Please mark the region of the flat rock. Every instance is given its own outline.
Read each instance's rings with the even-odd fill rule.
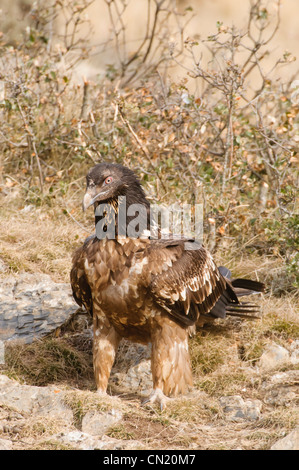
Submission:
[[[278,441],[273,445],[272,444],[271,450],[299,450],[299,426],[286,436]]]
[[[80,450],[137,450],[143,448],[142,444],[138,441],[134,440],[124,440],[112,438],[104,436],[100,439],[78,430],[67,433],[61,433],[53,437],[56,439],[56,440],[64,444]]]
[[[0,451],[5,450],[12,450],[12,441],[8,440],[9,439],[4,439],[0,438]]]
[[[20,339],[26,343],[30,343],[34,340],[42,337],[52,332],[57,328],[67,322],[78,309],[78,307],[73,299],[70,285],[67,283],[56,283],[47,274],[35,274],[23,273],[17,277],[9,276],[5,279],[1,280],[0,291],[0,341]]]
[[[271,405],[276,406],[280,405],[284,406],[288,406],[292,404],[294,400],[298,400],[299,380],[299,370],[290,370],[285,372],[279,372],[266,379],[262,384],[261,389],[264,395],[264,402]]]
[[[291,355],[290,360],[292,364],[298,364],[299,362],[299,340],[294,340],[296,341],[293,341],[290,347],[291,353]]]
[[[259,400],[244,400],[240,395],[236,395],[232,396],[220,397],[220,404],[229,421],[237,421],[235,422],[246,420],[253,421],[259,419],[261,411],[262,406],[262,402]]]
[[[272,343],[266,347],[259,361],[259,367],[263,370],[270,370],[281,365],[290,361],[290,355],[289,351],[285,348],[275,343]]]
[[[95,436],[101,437],[112,427],[114,426],[122,420],[123,415],[121,411],[114,409],[113,407],[111,411],[105,412],[91,411],[87,412],[83,418],[82,423],[82,432]]]
[[[63,403],[63,394],[61,390],[53,386],[43,387],[24,385],[22,385],[4,375],[0,375],[0,406],[5,406],[23,414],[32,415],[43,416],[62,419],[67,422],[73,422],[73,412]]]
[[[0,273],[3,273],[8,272],[8,267],[4,261],[0,258]]]
[[[137,393],[141,396],[146,396],[152,391],[152,382],[151,363],[150,359],[151,355],[151,345],[143,346],[145,345],[136,344],[123,340],[117,355],[117,362],[113,368],[110,380],[118,391],[128,393]]]

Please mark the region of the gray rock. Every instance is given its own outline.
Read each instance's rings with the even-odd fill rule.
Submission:
[[[39,338],[52,332],[70,319],[73,314],[79,309],[73,299],[70,285],[67,283],[55,283],[50,276],[43,274],[32,274],[24,273],[16,277],[10,276],[1,282],[0,291],[0,340],[5,341],[15,339],[20,339],[27,343],[31,343],[34,339]]]
[[[4,273],[8,271],[8,267],[2,259],[0,257],[0,273]]]
[[[290,350],[291,348],[291,355],[290,360],[292,364],[298,364],[299,362],[299,340],[295,340],[291,345]]]
[[[299,450],[299,427],[295,429],[289,434],[285,437],[276,442],[271,448],[271,450]]]
[[[151,363],[150,359],[151,355],[151,345],[144,346],[139,344],[130,343],[124,339],[117,354],[117,361],[112,370],[111,380],[118,390],[121,391],[133,393],[137,393],[142,396],[147,396],[152,389],[152,382]]]
[[[88,434],[78,430],[74,431],[71,431],[67,433],[61,433],[55,436],[55,439],[64,444],[80,450],[93,450],[97,448],[98,439],[96,439]]]
[[[68,433],[61,433],[55,436],[56,440],[77,449],[82,450],[130,450],[134,449],[134,450],[143,448],[142,444],[138,441],[132,440],[124,440],[112,438],[104,436],[100,439],[97,438],[81,431],[72,431]]]
[[[104,435],[110,428],[118,423],[122,420],[123,415],[120,410],[112,409],[111,411],[107,412],[90,411],[85,414],[82,421],[82,432],[95,436],[100,437]]]
[[[259,361],[259,365],[262,370],[270,370],[287,362],[290,360],[290,355],[288,350],[281,346],[275,343],[272,343],[266,347],[266,348]]]
[[[73,412],[63,403],[63,394],[58,388],[53,386],[45,387],[22,385],[4,375],[0,375],[0,405],[8,407],[20,413],[62,419],[66,422],[72,423],[73,419]]]
[[[5,450],[12,450],[12,441],[8,440],[9,439],[4,439],[0,438],[0,451]]]
[[[4,364],[5,364],[5,344],[4,342],[0,340],[0,366]]]
[[[291,371],[277,373],[266,379],[262,384],[261,388],[264,394],[264,402],[271,405],[276,406],[280,405],[284,406],[288,406],[292,404],[298,397],[299,374],[299,370],[289,370]]]
[[[151,364],[150,360],[143,360],[138,364],[129,368],[127,372],[123,378],[123,384],[126,388],[132,392],[138,393],[142,396],[147,396],[152,389],[152,381]]]
[[[145,448],[140,441],[134,440],[125,440],[113,438],[104,435],[100,442],[98,442],[98,449],[105,450],[138,450],[145,449]]]
[[[220,397],[220,404],[229,421],[241,421],[246,420],[253,421],[259,419],[261,411],[262,406],[262,402],[259,400],[248,400],[250,399],[244,401],[242,397],[238,395],[232,396]]]

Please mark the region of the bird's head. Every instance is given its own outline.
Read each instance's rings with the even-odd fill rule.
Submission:
[[[126,196],[127,200],[127,204],[140,203],[148,204],[144,192],[138,179],[132,170],[119,164],[105,163],[99,163],[89,170],[86,179],[86,192],[83,201],[83,210],[85,211],[93,204],[95,209],[101,203],[109,203],[117,206],[118,197],[122,196]]]

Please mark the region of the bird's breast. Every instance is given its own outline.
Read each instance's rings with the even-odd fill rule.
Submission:
[[[142,241],[136,240],[127,241],[127,243],[121,244],[114,240],[107,240],[105,244],[103,240],[98,244],[98,248],[92,255],[86,257],[84,268],[90,285],[93,298],[94,312],[99,316],[107,318],[118,330],[122,329],[123,335],[126,328],[142,328],[146,329],[153,310],[151,297],[147,295],[146,268],[148,265],[148,259],[145,252],[145,245]]]

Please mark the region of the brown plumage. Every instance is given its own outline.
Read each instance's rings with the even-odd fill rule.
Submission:
[[[93,350],[95,379],[98,391],[105,393],[119,342],[122,338],[141,343],[152,343],[152,357],[153,393],[149,399],[164,404],[166,396],[175,396],[185,392],[192,384],[191,364],[188,349],[188,335],[195,326],[219,317],[223,318],[228,314],[242,316],[254,316],[257,311],[256,305],[240,303],[237,296],[263,290],[264,286],[260,283],[243,279],[231,280],[229,271],[225,268],[218,268],[209,253],[201,244],[191,239],[153,239],[145,235],[134,239],[124,235],[124,231],[134,219],[133,215],[128,216],[123,227],[117,217],[119,210],[118,201],[125,197],[126,210],[135,202],[143,206],[145,220],[141,220],[148,230],[150,226],[150,207],[142,188],[134,173],[121,165],[101,163],[90,170],[87,176],[87,188],[83,203],[83,209],[94,204],[96,227],[98,223],[104,229],[104,237],[92,236],[74,253],[71,274],[71,283],[75,300],[93,316]],[[107,227],[102,221],[115,220],[115,237],[109,238],[105,234]],[[98,205],[107,204],[102,216],[97,215]]]

